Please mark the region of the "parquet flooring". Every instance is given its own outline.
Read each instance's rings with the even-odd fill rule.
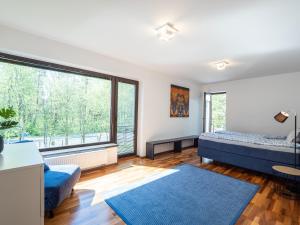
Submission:
[[[75,192],[69,199],[65,200],[59,208],[55,212],[55,217],[51,219],[45,218],[45,225],[120,225],[124,223],[104,201],[106,197],[118,192],[129,188],[133,185],[145,180],[150,179],[171,168],[183,162],[192,164],[202,168],[206,169],[260,185],[261,187],[259,191],[252,200],[238,220],[237,225],[300,225],[300,201],[286,199],[275,192],[272,185],[277,181],[270,177],[251,171],[219,163],[209,162],[200,164],[200,160],[196,153],[196,149],[192,148],[183,151],[182,153],[168,153],[157,156],[154,161],[145,158],[133,157],[120,159],[117,165],[108,166],[92,171],[83,174],[79,182],[75,187]]]

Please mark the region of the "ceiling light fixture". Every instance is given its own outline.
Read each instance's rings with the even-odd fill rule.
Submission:
[[[161,26],[156,29],[157,35],[160,40],[168,41],[173,38],[178,31],[171,23],[167,23]]]
[[[226,68],[229,64],[229,62],[225,60],[217,62],[216,61],[215,65],[217,69],[218,70],[222,70],[226,69]]]

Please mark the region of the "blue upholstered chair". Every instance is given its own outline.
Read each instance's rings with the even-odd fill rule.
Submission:
[[[74,165],[54,165],[49,166],[45,164],[44,167],[44,175],[45,197],[45,214],[49,217],[53,217],[53,210],[61,204],[64,199],[68,198],[71,194],[74,186],[78,181],[81,175],[81,171],[79,167]]]

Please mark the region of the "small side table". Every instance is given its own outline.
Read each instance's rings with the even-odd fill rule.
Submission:
[[[272,167],[274,173],[279,173],[281,176],[286,178],[284,184],[276,184],[275,189],[276,187],[276,191],[284,196],[289,198],[296,199],[300,198],[300,169],[292,168],[294,167],[282,166],[277,165]]]

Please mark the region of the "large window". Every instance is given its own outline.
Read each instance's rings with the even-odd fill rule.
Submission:
[[[0,62],[0,107],[5,107],[12,106],[17,112],[19,124],[18,128],[6,131],[5,135],[8,141],[13,142],[24,140],[33,140],[40,149],[47,150],[77,146],[98,144],[102,143],[117,142],[121,145],[119,154],[124,154],[135,153],[136,149],[136,117],[135,113],[137,105],[136,89],[138,84],[136,81],[129,81],[130,85],[126,83],[120,83],[118,78],[93,72],[80,70],[68,67],[36,61],[35,60],[33,65],[31,60],[18,57],[11,59],[3,58]],[[117,118],[118,122],[114,120],[113,118]],[[114,103],[118,101],[118,105]]]

